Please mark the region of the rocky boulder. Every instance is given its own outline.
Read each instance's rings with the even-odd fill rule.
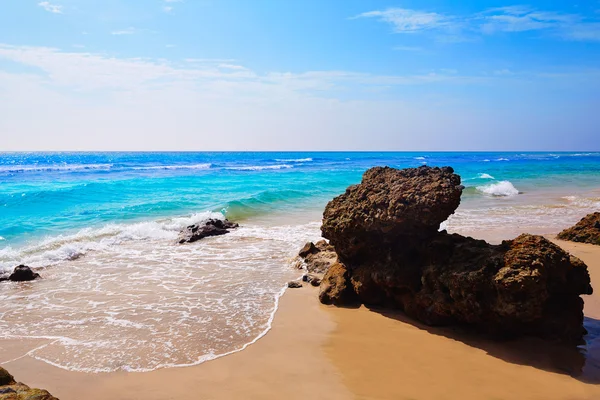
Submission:
[[[423,167],[400,170],[387,167],[375,167],[365,172],[361,184],[348,187],[346,192],[330,201],[324,210],[322,233],[324,237],[328,238],[342,260],[356,257],[362,254],[368,256],[371,251],[369,244],[373,242],[388,243],[392,244],[398,235],[410,235],[414,237],[428,237],[436,234],[440,226],[458,207],[462,191],[461,180],[450,167],[435,168]]]
[[[209,219],[204,223],[191,225],[185,228],[180,234],[178,241],[179,244],[190,243],[200,240],[206,237],[222,235],[229,233],[230,230],[239,227],[238,223],[233,223],[227,220],[213,219]]]
[[[575,225],[560,232],[557,236],[558,239],[576,242],[588,243],[598,245],[600,245],[600,212],[595,212],[584,217]]]
[[[12,376],[4,368],[0,367],[0,400],[58,400],[45,390],[37,389],[33,389],[22,383],[17,383]]]
[[[323,275],[337,260],[337,255],[333,246],[331,246],[326,240],[321,240],[316,243],[308,242],[304,246],[299,252],[299,256],[303,259],[305,267],[310,274]]]
[[[28,266],[22,265],[16,266],[13,272],[8,278],[3,280],[7,280],[15,282],[25,282],[34,280],[41,277],[39,274],[34,272]]]
[[[430,325],[462,324],[498,336],[532,335],[569,341],[579,341],[585,332],[583,325],[583,301],[578,295],[592,293],[589,276],[586,265],[541,236],[525,235],[498,245],[490,245],[484,241],[438,231],[439,224],[452,214],[459,203],[462,188],[459,177],[449,168],[420,167],[401,171],[385,168],[374,168],[366,172],[361,184],[349,188],[346,193],[330,202],[325,210],[322,233],[336,249],[340,262],[331,267],[322,280],[319,298],[325,304],[348,305],[358,302],[370,305],[400,308],[409,316]]]

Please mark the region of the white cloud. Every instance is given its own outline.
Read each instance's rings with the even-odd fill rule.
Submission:
[[[434,32],[437,40],[443,42],[456,42],[473,41],[475,36],[481,33],[489,35],[501,32],[514,33],[518,32],[537,31],[545,32],[549,36],[559,37],[566,40],[583,41],[600,41],[600,21],[594,19],[585,18],[581,15],[537,10],[529,6],[513,6],[492,8],[472,15],[447,15],[431,12],[398,8],[392,8],[381,11],[371,11],[360,14],[353,18],[376,18],[383,22],[392,25],[395,33],[419,33]]]
[[[136,33],[137,31],[135,28],[131,27],[128,28],[120,30],[111,31],[111,35],[131,35]]]
[[[416,52],[418,53],[425,52],[425,49],[421,47],[415,46],[396,46],[392,48],[397,51]]]
[[[47,1],[43,1],[38,3],[38,6],[42,7],[45,10],[49,12],[54,13],[61,14],[62,12],[62,6],[53,4]]]
[[[399,8],[391,8],[386,10],[366,12],[358,15],[353,18],[376,18],[392,25],[395,33],[413,33],[426,30],[431,30],[449,26],[452,22],[452,18],[433,12],[424,12],[415,10]]]
[[[166,13],[169,13],[173,11],[173,7],[171,6],[164,6],[163,9]]]
[[[355,150],[378,149],[444,149],[477,150],[485,147],[500,150],[512,145],[523,148],[524,135],[554,127],[549,121],[547,127],[539,125],[550,116],[559,115],[568,121],[568,111],[536,113],[534,108],[528,108],[527,123],[521,121],[523,105],[517,104],[516,116],[500,115],[495,107],[488,118],[476,102],[464,103],[455,95],[423,95],[446,85],[485,85],[488,92],[494,80],[517,78],[500,76],[462,76],[454,71],[442,71],[411,75],[378,75],[345,71],[310,71],[302,73],[275,72],[259,74],[248,69],[235,60],[199,59],[179,63],[137,58],[118,58],[86,52],[68,52],[50,48],[0,45],[0,57],[40,70],[41,74],[0,72],[0,150],[58,150],[63,149],[86,150],[265,150],[346,149]],[[549,79],[572,82],[571,76],[544,76],[545,88]],[[380,95],[390,87],[398,89],[396,94]],[[581,115],[571,121],[589,121],[589,117]],[[578,127],[564,123],[566,133]],[[377,100],[368,100],[368,93],[377,93]],[[566,134],[574,147],[581,143]],[[578,80],[589,86],[590,79],[583,79],[587,72]]]

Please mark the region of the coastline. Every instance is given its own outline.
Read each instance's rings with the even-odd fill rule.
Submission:
[[[144,373],[119,372],[100,374],[90,374],[66,371],[27,357],[4,365],[17,379],[48,390],[62,400],[89,399],[225,399],[238,398],[277,399],[283,396],[290,399],[399,399],[403,398],[436,399],[594,399],[600,397],[600,371],[598,355],[588,354],[588,363],[575,351],[529,338],[506,342],[495,342],[450,328],[430,328],[409,320],[398,313],[380,312],[363,307],[356,309],[330,307],[319,304],[316,289],[306,287],[287,291],[281,299],[271,330],[262,338],[242,351],[197,366],[160,370]],[[593,283],[600,282],[600,246],[554,241],[587,263]],[[600,296],[595,294],[585,297],[585,313],[588,318],[600,319]],[[8,359],[7,343],[3,342],[0,349],[2,359]]]

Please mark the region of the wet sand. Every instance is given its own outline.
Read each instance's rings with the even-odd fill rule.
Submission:
[[[161,370],[145,373],[84,374],[65,371],[27,357],[3,365],[17,378],[33,386],[45,388],[62,400],[135,399],[388,399],[564,399],[580,400],[600,398],[600,349],[589,347],[587,360],[575,349],[549,344],[537,339],[524,339],[507,342],[495,342],[452,328],[430,328],[408,320],[401,314],[361,308],[349,309],[322,306],[317,301],[315,288],[289,290],[283,297],[271,331],[263,338],[243,351],[194,367]],[[593,283],[600,292],[600,246],[556,242],[588,264]],[[600,317],[600,295],[585,296],[587,323],[595,335]],[[3,341],[0,345],[0,361],[24,352],[24,344]]]

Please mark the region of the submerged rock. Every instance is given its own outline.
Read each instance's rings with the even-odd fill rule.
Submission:
[[[45,390],[37,389],[33,389],[22,383],[17,383],[12,375],[9,374],[4,368],[0,367],[0,400],[58,400]]]
[[[322,233],[335,248],[340,262],[333,265],[323,278],[319,298],[325,304],[345,305],[360,302],[365,304],[400,308],[409,316],[430,325],[465,324],[495,335],[507,336],[528,334],[570,341],[579,341],[583,335],[583,301],[578,295],[592,293],[589,275],[585,264],[542,237],[525,234],[499,245],[490,245],[484,241],[438,231],[439,224],[448,218],[458,206],[462,189],[459,176],[450,168],[421,167],[402,171],[389,168],[373,168],[364,174],[362,183],[348,188],[346,193],[332,200],[325,208]]]
[[[34,272],[28,266],[22,265],[16,266],[13,272],[7,279],[14,282],[22,282],[31,281],[41,277],[39,274]]]
[[[239,227],[238,223],[233,223],[227,220],[213,219],[209,219],[204,223],[191,225],[185,228],[180,234],[178,241],[179,244],[190,243],[200,240],[206,237],[222,235],[229,233],[230,229],[234,229]]]
[[[600,245],[600,212],[596,212],[588,215],[583,218],[575,225],[560,232],[557,236],[558,239],[576,242],[588,243],[598,245]]]

